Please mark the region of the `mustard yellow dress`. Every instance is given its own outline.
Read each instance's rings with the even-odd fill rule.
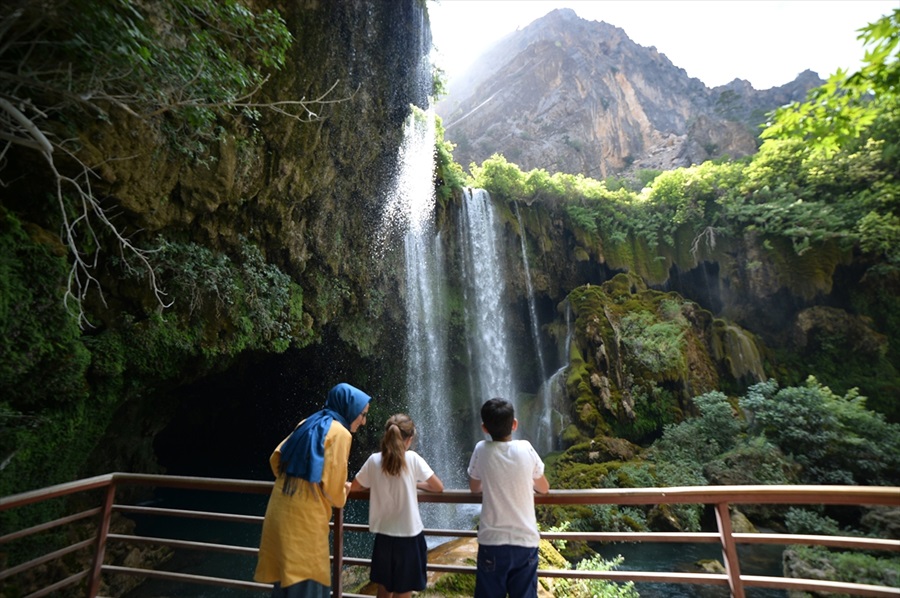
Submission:
[[[286,475],[279,474],[282,446],[287,438],[281,442],[270,457],[270,465],[276,480],[268,505],[263,526],[257,566],[254,579],[263,583],[279,583],[284,588],[308,579],[331,587],[331,567],[329,558],[329,523],[332,516],[332,508],[343,508],[347,497],[345,484],[347,480],[349,454],[352,438],[350,431],[337,421],[333,421],[325,437],[324,466],[321,483],[315,484],[298,479],[299,487],[293,495],[287,495],[282,490]]]

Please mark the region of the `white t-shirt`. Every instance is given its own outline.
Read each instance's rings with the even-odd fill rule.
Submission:
[[[483,501],[478,531],[478,543],[488,545],[511,545],[537,548],[540,539],[534,508],[534,480],[541,477],[544,471],[544,464],[530,443],[526,440],[494,441],[481,440],[476,444],[468,468],[468,474],[471,478],[480,480],[482,485]]]
[[[406,537],[415,536],[422,532],[424,528],[418,507],[416,483],[428,480],[434,473],[425,460],[414,451],[407,450],[405,454],[406,465],[397,476],[387,475],[382,468],[382,456],[380,452],[371,454],[355,477],[362,486],[370,488],[369,517],[370,532],[394,536]]]

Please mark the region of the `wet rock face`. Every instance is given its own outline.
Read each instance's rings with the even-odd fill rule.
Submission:
[[[343,315],[365,310],[378,270],[370,259],[370,240],[378,222],[384,190],[390,181],[405,118],[412,105],[427,106],[428,88],[422,84],[421,58],[431,45],[425,9],[413,0],[385,3],[329,2],[257,3],[256,9],[278,8],[294,38],[284,68],[272,73],[255,100],[261,102],[306,101],[315,118],[306,123],[264,109],[256,123],[239,117],[223,119],[220,138],[197,160],[182,154],[148,124],[118,113],[113,123],[87,123],[80,135],[85,163],[101,163],[96,189],[107,198],[109,209],[123,212],[118,221],[123,229],[141,231],[134,240],[147,246],[160,236],[168,241],[192,243],[233,256],[248,244],[259,247],[265,261],[277,265],[305,289],[305,308],[319,328]]]
[[[572,442],[582,442],[611,432],[616,436],[640,443],[659,433],[663,425],[685,415],[690,408],[691,397],[716,389],[724,382],[745,379],[751,383],[765,379],[757,342],[750,334],[736,326],[714,318],[708,311],[674,293],[665,293],[649,289],[637,276],[620,274],[599,286],[588,285],[573,290],[568,297],[575,323],[570,365],[567,376],[567,390],[574,403],[575,426],[581,434],[570,433]],[[586,452],[589,461],[611,452],[596,445]],[[620,454],[617,459],[628,460],[627,454]]]
[[[91,294],[84,302],[93,328],[47,346],[62,347],[34,366],[42,372],[65,372],[67,385],[40,383],[32,394],[12,405],[16,410],[55,409],[57,405],[93,405],[102,413],[70,426],[73,436],[94,439],[104,434],[143,441],[142,447],[97,456],[101,470],[153,470],[152,436],[166,425],[169,411],[155,408],[151,421],[124,417],[129,413],[144,413],[172,390],[269,353],[281,353],[289,343],[317,376],[306,386],[329,389],[337,369],[344,378],[365,378],[373,370],[365,355],[402,353],[393,330],[402,319],[401,299],[389,259],[375,259],[373,247],[385,191],[390,185],[406,116],[413,105],[426,106],[431,79],[421,77],[422,58],[431,48],[426,4],[418,0],[383,2],[253,0],[253,10],[279,9],[293,37],[284,68],[273,72],[253,100],[264,103],[324,98],[325,103],[309,105],[318,118],[306,123],[263,109],[255,120],[236,110],[221,114],[214,138],[204,150],[178,148],[179,135],[166,133],[159,118],[140,118],[110,106],[107,121],[81,111],[49,126],[72,144],[79,160],[95,169],[90,188],[117,228],[135,246],[150,250],[164,245],[175,248],[164,264],[162,251],[149,254],[171,308],[161,309],[144,274],[124,268],[112,235],[94,221],[102,249]],[[66,279],[19,256],[52,254],[67,273],[68,249],[60,242],[52,176],[38,153],[16,146],[6,153],[5,184],[0,193],[0,241],[19,244],[4,253],[14,271],[28,274],[11,302],[42,319],[33,323],[35,338],[54,338],[67,316],[61,302]],[[74,472],[50,472],[5,493],[72,479]],[[301,350],[322,339],[335,339],[337,350],[325,367],[317,364],[321,349]],[[74,471],[92,448],[65,446]],[[63,159],[57,164],[65,175],[80,176],[75,161]],[[231,301],[239,293],[251,301]],[[47,433],[34,432],[35,443]],[[31,289],[43,289],[35,299]]]
[[[459,164],[479,163],[497,151],[525,170],[536,168],[582,174],[599,179],[640,169],[670,169],[725,155],[735,158],[756,153],[756,126],[762,122],[765,113],[789,101],[804,99],[806,91],[822,81],[808,70],[795,81],[781,87],[760,91],[741,79],[711,90],[652,47],[642,47],[630,40],[625,31],[604,22],[582,20],[570,9],[558,9],[505,39],[488,51],[470,71],[449,84],[449,95],[436,108],[445,123],[446,138],[458,145],[454,153]]]
[[[795,346],[801,351],[814,348],[817,343],[827,342],[828,338],[843,338],[850,352],[861,353],[874,357],[887,350],[888,338],[872,329],[872,322],[870,318],[848,313],[844,310],[826,306],[814,306],[800,312],[795,320],[792,337]]]

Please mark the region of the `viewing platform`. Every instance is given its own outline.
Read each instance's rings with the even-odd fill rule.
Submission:
[[[747,588],[765,588],[792,591],[827,592],[876,597],[900,597],[900,588],[825,580],[742,574],[737,545],[761,544],[822,546],[854,551],[900,552],[900,540],[852,536],[825,536],[770,533],[736,533],[732,530],[731,507],[741,505],[823,505],[900,507],[900,487],[864,486],[809,486],[755,485],[581,490],[553,490],[547,495],[535,495],[536,505],[644,505],[703,504],[714,510],[717,527],[715,532],[542,532],[542,539],[605,542],[699,543],[720,545],[724,573],[689,573],[666,571],[587,571],[540,569],[539,578],[600,579],[638,584],[650,582],[729,587],[731,597],[744,598]],[[0,585],[6,585],[11,578],[81,550],[86,552],[90,566],[63,579],[48,579],[46,586],[29,594],[28,598],[47,596],[67,587],[70,592],[84,586],[84,597],[98,597],[103,576],[126,575],[165,580],[182,584],[202,584],[264,592],[272,586],[247,580],[114,565],[104,562],[108,545],[117,542],[242,555],[255,558],[257,547],[111,533],[110,526],[111,514],[164,516],[221,522],[262,524],[262,515],[178,509],[120,503],[115,500],[126,489],[142,488],[199,490],[217,493],[269,495],[274,484],[260,481],[120,473],[112,473],[1,498],[0,512],[65,497],[97,495],[96,506],[17,531],[4,530],[0,540],[0,551],[6,553],[15,542],[76,523],[96,522],[96,535],[17,564],[4,563],[0,576]],[[344,523],[344,510],[335,509],[333,521],[333,597],[357,598],[363,595],[343,592],[341,573],[347,565],[370,566],[369,559],[344,556],[345,533],[367,533],[367,526]],[[480,504],[481,495],[461,490],[448,490],[439,494],[419,493],[419,503]],[[475,538],[475,530],[445,529],[425,529],[427,537]],[[475,574],[474,566],[428,564],[429,572]],[[352,493],[349,500],[367,500],[369,493]]]

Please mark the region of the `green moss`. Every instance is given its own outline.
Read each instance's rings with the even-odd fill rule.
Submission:
[[[29,235],[13,215],[0,208],[0,397],[17,409],[32,409],[67,402],[70,395],[79,396],[83,400],[85,390],[83,380],[90,358],[80,341],[80,331],[75,320],[66,310],[61,299],[68,270],[66,260],[60,255],[58,246],[48,244],[47,239],[52,237],[44,232],[32,229],[34,236]]]
[[[540,540],[539,545],[539,560],[538,569],[566,569],[570,568],[570,564],[563,556],[553,545],[549,540]]]
[[[615,470],[619,465],[615,463],[583,463],[570,461],[558,464],[555,475],[556,482],[558,489],[578,489],[601,488],[605,487],[604,481],[611,471]]]
[[[448,598],[466,597],[474,595],[475,585],[475,574],[449,573],[441,576],[435,583],[434,591]],[[467,559],[466,565],[475,566],[476,564],[473,560]]]
[[[583,441],[587,438],[585,434],[581,432],[576,424],[569,424],[561,434],[561,440],[564,446],[568,446]]]
[[[765,377],[763,359],[765,348],[754,336],[735,325],[715,320],[709,312],[673,292],[661,292],[648,288],[642,277],[633,273],[621,273],[599,286],[586,285],[572,291],[568,298],[574,317],[574,330],[566,388],[573,405],[574,423],[587,438],[613,433],[635,442],[645,442],[659,435],[664,425],[682,420],[683,408],[693,395],[715,389],[723,381],[753,383]],[[568,438],[574,442],[578,436],[570,432]]]
[[[897,579],[900,574],[900,558],[894,556],[886,557],[849,552],[835,552],[819,546],[797,546],[791,548],[786,557],[786,567],[790,566],[794,570],[817,571],[828,571],[828,578],[842,582],[889,586],[895,585]]]
[[[45,242],[46,235],[29,235],[14,216],[0,208],[0,416],[0,459],[5,465],[0,481],[0,496],[44,486],[48,482],[69,481],[75,477],[84,454],[78,450],[92,445],[106,418],[107,406],[89,402],[86,376],[92,357],[81,341],[76,321],[66,310],[60,299],[66,278],[66,262],[56,251],[56,247]]]
[[[767,237],[762,242],[767,249],[766,256],[770,263],[770,271],[776,273],[781,284],[790,290],[793,295],[810,301],[820,294],[831,293],[835,269],[840,265],[850,264],[853,255],[849,249],[840,247],[837,242],[825,242],[817,245],[814,250],[806,251],[798,255],[790,241],[782,237]]]

